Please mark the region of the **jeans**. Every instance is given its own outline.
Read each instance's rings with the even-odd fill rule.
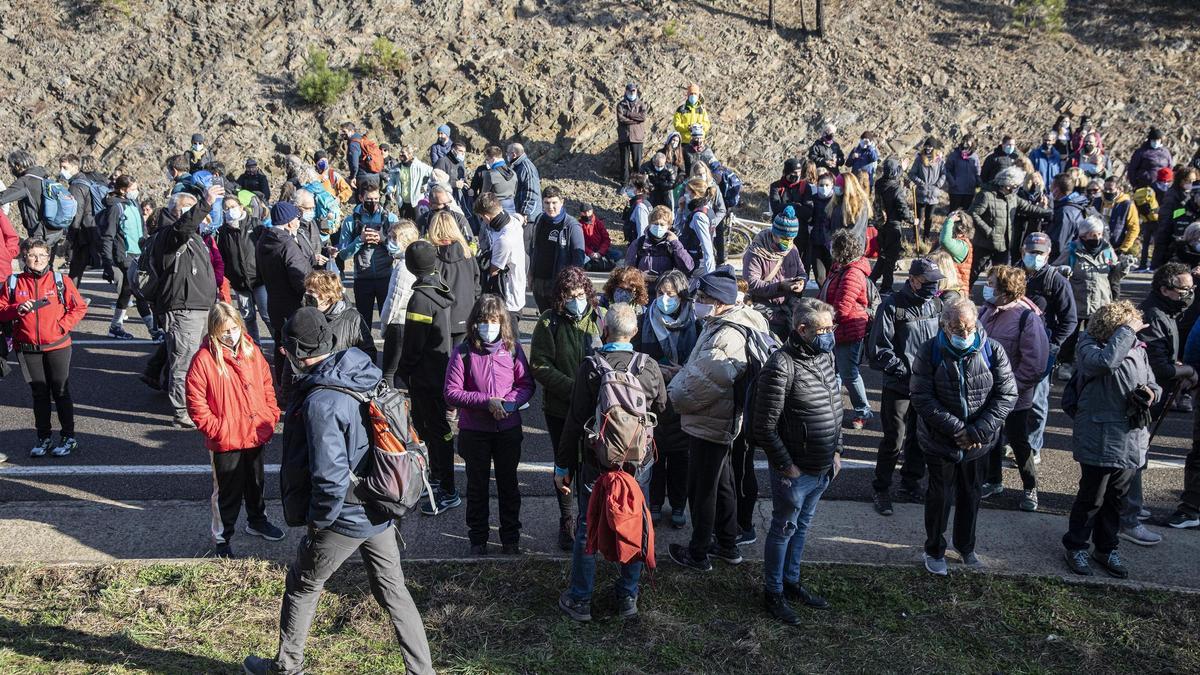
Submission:
[[[585,461],[579,467],[578,476],[572,479],[579,510],[572,554],[570,578],[568,596],[575,601],[590,601],[594,591],[596,562],[595,555],[585,553],[587,537],[587,514],[589,502],[595,482],[599,476],[597,470]],[[639,582],[643,566],[641,561],[620,565],[620,577],[617,583],[617,594],[622,597],[637,598]],[[645,500],[653,463],[640,467],[634,476],[641,488]]]
[[[1138,516],[1143,506],[1144,501],[1142,480],[1144,467],[1134,470],[1128,488],[1120,510],[1120,529],[1132,529],[1137,527],[1140,523]]]
[[[485,432],[463,429],[459,431],[458,452],[465,462],[467,489],[466,518],[469,542],[473,545],[485,545],[489,538],[489,483],[494,463],[500,527],[499,536],[501,544],[518,544],[521,527],[520,517],[521,501],[517,472],[523,436],[521,427],[517,426],[503,431]]]
[[[885,387],[882,392],[880,413],[883,435],[878,451],[875,478],[872,485],[876,493],[889,491],[895,466],[903,449],[905,461],[900,471],[902,484],[907,485],[917,485],[924,473],[923,453],[917,442],[916,435],[916,413],[909,398]]]
[[[826,471],[819,475],[802,474],[796,478],[788,478],[778,470],[769,471],[773,507],[771,525],[765,540],[763,568],[765,593],[777,595],[783,593],[783,583],[800,584],[800,568],[807,532],[820,498],[832,480],[832,471]]]
[[[1051,389],[1050,374],[1037,383],[1034,393],[1033,405],[1030,411],[1030,423],[1029,444],[1034,453],[1039,453],[1044,446],[1044,435],[1048,418],[1049,404],[1049,397]]]
[[[325,582],[356,550],[360,553],[373,597],[388,613],[400,646],[407,671],[411,673],[434,674],[430,652],[421,617],[407,588],[401,566],[396,532],[390,528],[368,539],[351,538],[328,530],[310,531],[300,542],[296,560],[288,567],[280,619],[280,642],[276,662],[279,671],[286,673],[302,672],[304,665],[304,647]]]
[[[860,340],[852,343],[838,344],[835,349],[835,360],[837,373],[842,383],[846,388],[856,416],[865,419],[872,416],[865,386],[859,368],[864,343]]]
[[[1080,465],[1081,473],[1077,495],[1070,513],[1068,529],[1062,540],[1064,547],[1072,551],[1088,549],[1089,541],[1094,542],[1096,551],[1102,555],[1118,548],[1118,533],[1121,507],[1125,502],[1127,492],[1136,470],[1088,465]]]
[[[984,470],[984,457],[956,463],[937,455],[926,455],[925,460],[928,466],[929,479],[924,512],[924,521],[926,532],[925,553],[934,558],[943,558],[946,547],[945,531],[949,520],[950,508],[954,506],[953,542],[956,549],[964,556],[974,552],[977,517],[981,496],[981,483]]]
[[[709,548],[714,536],[722,549],[733,549],[738,534],[737,515],[737,492],[734,482],[731,458],[731,446],[691,437],[688,483],[688,498],[692,522],[692,535],[689,545],[690,553],[694,559],[701,560],[707,558]]]
[[[262,319],[264,326],[270,327],[269,317],[267,309],[267,294],[265,285],[260,285],[247,292],[233,291],[233,300],[246,326],[250,336],[256,343],[261,339],[258,324],[258,317]]]
[[[381,314],[383,305],[387,297],[390,281],[389,277],[373,279],[355,277],[354,286],[354,296],[356,309],[370,327],[373,323],[374,313],[377,304]]]
[[[229,543],[233,538],[239,513],[244,502],[246,507],[247,521],[250,525],[258,527],[265,525],[268,521],[265,514],[263,448],[257,447],[238,451],[210,452],[213,471],[213,493],[210,501],[212,514],[211,529],[212,538],[215,544]]]
[[[1029,490],[1037,488],[1037,468],[1033,458],[1033,451],[1029,442],[1030,428],[1030,409],[1012,411],[1006,419],[1004,425],[1005,436],[1012,447],[1022,482],[1023,489]],[[1004,446],[998,442],[987,455],[988,459],[986,483],[1003,484],[1003,468]]]

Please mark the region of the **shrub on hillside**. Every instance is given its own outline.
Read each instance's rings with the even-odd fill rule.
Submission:
[[[1013,10],[1015,22],[1026,28],[1040,29],[1052,33],[1061,31],[1064,25],[1064,15],[1066,7],[1066,0],[1018,0]]]
[[[355,65],[355,71],[366,77],[380,77],[388,75],[397,75],[404,71],[409,63],[409,56],[405,50],[399,47],[389,39],[381,36],[376,38],[369,50],[360,55]]]
[[[352,80],[351,74],[343,70],[331,69],[328,64],[329,55],[325,50],[314,48],[309,51],[305,72],[297,82],[298,93],[301,99],[310,104],[321,106],[332,104],[349,88]]]

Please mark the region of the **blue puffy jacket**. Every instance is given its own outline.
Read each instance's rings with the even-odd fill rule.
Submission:
[[[391,520],[386,514],[364,505],[345,503],[345,497],[351,485],[351,471],[361,476],[366,471],[370,436],[363,420],[361,404],[347,393],[317,387],[332,386],[363,392],[373,390],[382,379],[382,372],[365,353],[356,348],[351,348],[328,357],[296,380],[294,398],[284,418],[283,445],[280,475],[281,495],[286,522],[293,526],[308,524],[319,530],[328,529],[348,537],[368,538],[387,530]]]

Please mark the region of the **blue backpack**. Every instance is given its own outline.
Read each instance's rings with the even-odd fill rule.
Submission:
[[[731,170],[725,169],[723,184],[722,194],[725,204],[728,209],[734,208],[740,205],[740,195],[742,190],[743,184],[740,178]]]
[[[89,191],[91,202],[93,217],[99,217],[106,209],[104,201],[111,191],[110,186],[88,179],[84,181]]]
[[[62,230],[69,227],[77,214],[78,204],[66,185],[54,180],[42,179],[42,218],[44,223],[49,229]]]

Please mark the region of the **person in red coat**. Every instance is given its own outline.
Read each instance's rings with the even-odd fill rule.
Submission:
[[[0,210],[0,278],[6,279],[13,273],[13,261],[18,257],[20,249],[20,239],[8,217]]]
[[[581,206],[579,221],[583,233],[585,254],[587,258],[584,267],[590,271],[609,271],[624,258],[623,254],[611,250],[611,241],[604,222],[595,212],[593,205],[585,202]]]
[[[24,243],[21,250],[25,271],[8,277],[0,297],[0,322],[13,321],[12,339],[25,379],[31,385],[37,441],[30,453],[32,457],[42,457],[49,453],[57,457],[67,456],[78,447],[75,437],[73,405],[68,386],[68,380],[72,350],[70,332],[85,316],[87,307],[70,279],[51,269],[50,247],[43,239],[31,238]],[[60,426],[60,441],[58,445],[53,444],[51,424],[51,401],[57,410]]]
[[[865,386],[859,370],[864,341],[869,331],[870,317],[870,299],[868,286],[873,283],[869,278],[871,271],[870,263],[864,256],[863,239],[849,230],[839,230],[832,239],[832,257],[834,262],[826,290],[826,301],[835,308],[835,359],[838,375],[847,389],[854,412],[852,423],[853,429],[862,429],[873,414],[867,399]]]
[[[273,541],[281,540],[285,534],[266,518],[263,492],[264,474],[262,454],[281,416],[275,396],[270,367],[260,350],[249,337],[239,311],[229,303],[218,302],[209,313],[206,338],[190,364],[186,379],[186,403],[189,416],[206,439],[213,468],[213,484],[211,532],[217,557],[232,556],[231,542],[242,503],[246,504],[247,522],[246,533]]]

